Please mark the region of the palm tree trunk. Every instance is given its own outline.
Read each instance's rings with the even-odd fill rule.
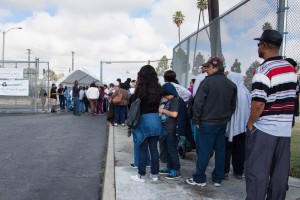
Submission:
[[[206,24],[205,23],[204,12],[202,12],[202,16],[204,27]],[[210,39],[210,38],[207,28],[205,28],[209,41]]]
[[[200,22],[201,15],[201,11],[202,13],[204,12],[200,10],[198,20],[197,30],[195,44],[194,48],[193,63],[193,70],[192,70],[194,73],[195,69],[195,65],[196,51],[197,46],[198,34]]]
[[[178,26],[178,32],[179,42],[179,44],[181,40],[180,39],[180,26]]]

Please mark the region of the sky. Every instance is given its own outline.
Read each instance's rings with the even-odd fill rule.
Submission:
[[[64,73],[66,77],[72,65],[72,52],[74,52],[74,69],[85,69],[98,78],[100,77],[100,61],[141,61],[158,60],[164,55],[171,59],[173,48],[178,42],[178,30],[172,19],[172,15],[177,11],[181,11],[185,16],[185,20],[181,27],[181,40],[196,31],[199,11],[196,6],[197,0],[99,0],[22,0],[0,0],[0,28],[1,32],[17,27],[22,27],[22,29],[11,30],[5,34],[5,60],[28,60],[28,49],[31,49],[31,60],[37,57],[42,61],[49,62],[50,68],[58,73]],[[129,78],[136,78],[136,73],[144,63],[126,64],[117,63],[113,64],[103,63],[103,82],[113,82],[119,77],[123,79]],[[220,15],[242,0],[219,0]],[[156,63],[152,63],[155,68]],[[206,14],[206,23],[208,19]]]

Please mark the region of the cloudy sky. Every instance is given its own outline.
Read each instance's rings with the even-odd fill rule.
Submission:
[[[22,30],[11,30],[5,34],[5,60],[28,60],[27,48],[31,50],[31,58],[37,57],[42,61],[49,61],[50,67],[58,73],[63,73],[67,75],[72,62],[72,51],[75,52],[74,57],[75,69],[86,69],[99,78],[100,61],[137,61],[158,60],[164,55],[172,59],[172,50],[178,41],[177,27],[172,21],[172,15],[179,10],[185,15],[185,21],[181,28],[181,39],[185,38],[196,30],[199,11],[196,6],[196,0],[85,0],[0,0],[0,28],[2,32],[14,27],[22,27]],[[104,64],[103,69],[104,81],[114,80],[118,77],[135,77],[138,69],[144,64]],[[237,4],[240,0],[220,0],[220,14]]]

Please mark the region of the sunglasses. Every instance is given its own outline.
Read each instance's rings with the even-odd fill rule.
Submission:
[[[263,42],[259,42],[257,45],[259,47],[262,43],[263,45]]]

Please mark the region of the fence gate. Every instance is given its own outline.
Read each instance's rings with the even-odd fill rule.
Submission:
[[[40,62],[38,58],[33,61],[4,61],[5,65],[0,68],[0,113],[35,113],[42,112],[42,107],[41,103],[40,92],[41,88],[45,89],[49,95],[49,62]],[[48,94],[46,98],[45,110],[48,110]]]

